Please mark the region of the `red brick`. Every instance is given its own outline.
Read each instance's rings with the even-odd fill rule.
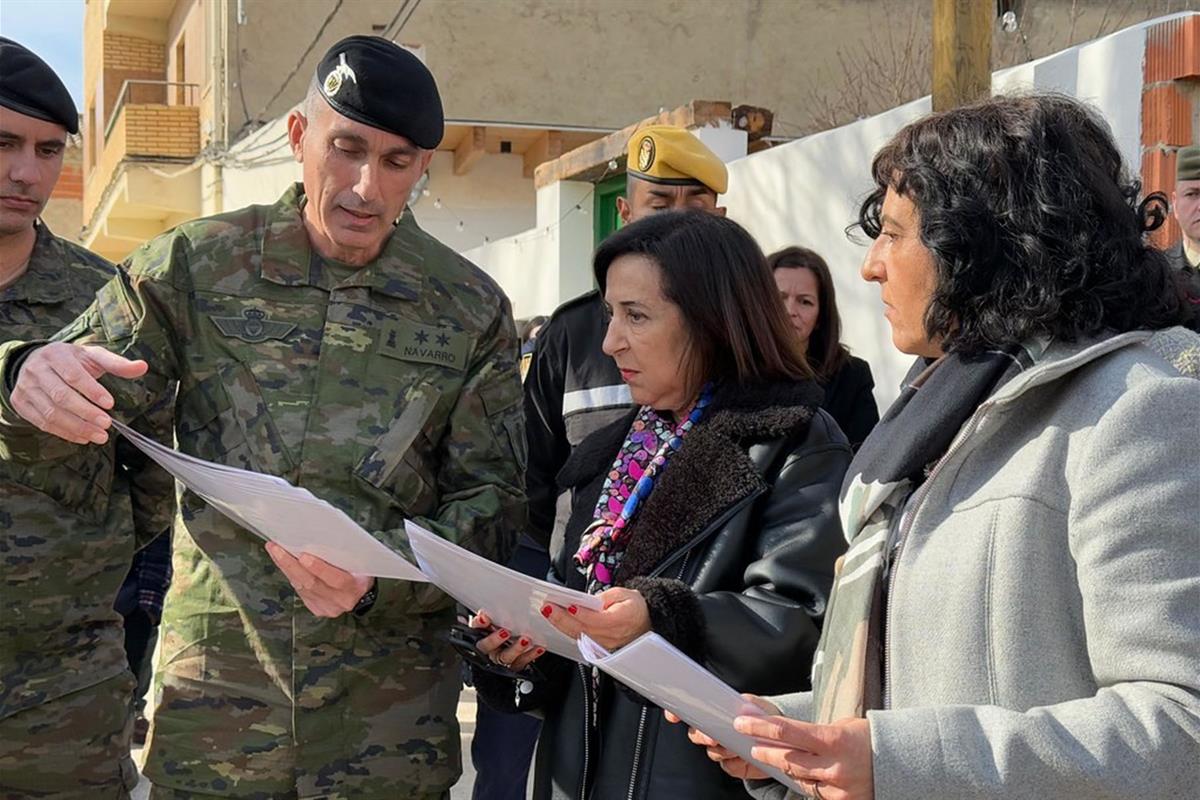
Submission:
[[[1192,16],[1160,23],[1147,30],[1144,70],[1145,83],[1149,84],[1186,78],[1200,78],[1200,16]]]
[[[1168,145],[1175,146],[1186,146],[1192,142],[1192,107],[1188,97],[1174,85],[1168,83],[1149,88],[1143,93],[1142,104],[1142,146]]]

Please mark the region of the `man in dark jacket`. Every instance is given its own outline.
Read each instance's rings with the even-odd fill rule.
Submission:
[[[1189,315],[1188,327],[1200,332],[1200,144],[1180,149],[1177,153],[1175,188],[1171,199],[1172,209],[1181,230],[1181,241],[1167,252],[1168,258],[1179,271],[1178,277],[1188,305],[1187,311]]]
[[[529,535],[523,536],[510,567],[544,578],[550,567],[547,551],[554,530],[558,496],[557,475],[575,446],[592,432],[626,415],[632,404],[629,391],[613,361],[600,350],[607,325],[603,302],[597,290],[563,304],[539,332],[525,380],[524,396],[529,456],[526,478],[530,512]],[[637,131],[628,143],[627,198],[617,198],[618,212],[624,224],[664,210],[699,208],[724,216],[724,208],[717,207],[717,195],[727,190],[727,172],[724,163],[687,129],[671,126],[650,126]],[[502,714],[479,705],[471,753],[477,774],[472,800],[516,800],[524,797],[528,771],[540,725],[532,716]]]

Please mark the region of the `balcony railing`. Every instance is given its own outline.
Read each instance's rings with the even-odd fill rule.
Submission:
[[[107,141],[123,108],[127,105],[166,105],[195,106],[199,84],[192,83],[152,80],[125,80],[110,114],[105,129],[105,141]]]

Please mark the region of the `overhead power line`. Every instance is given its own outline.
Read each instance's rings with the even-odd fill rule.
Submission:
[[[390,39],[391,35],[391,31],[408,6],[411,0],[403,0],[398,10],[389,22],[385,25],[380,33],[381,37]]]
[[[255,120],[260,119],[273,104],[283,93],[291,81],[299,71],[344,3],[344,0],[336,0],[335,4],[309,44],[306,48],[294,67],[277,90],[254,117]]]
[[[394,42],[400,34],[420,5],[423,0],[414,0],[410,9],[404,19],[396,29],[396,30],[387,37]]]

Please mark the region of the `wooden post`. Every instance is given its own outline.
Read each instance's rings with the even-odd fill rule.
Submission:
[[[990,64],[992,33],[996,5],[992,0],[933,0],[933,90],[932,99],[934,111],[946,110],[989,97],[991,88],[991,69]]]

